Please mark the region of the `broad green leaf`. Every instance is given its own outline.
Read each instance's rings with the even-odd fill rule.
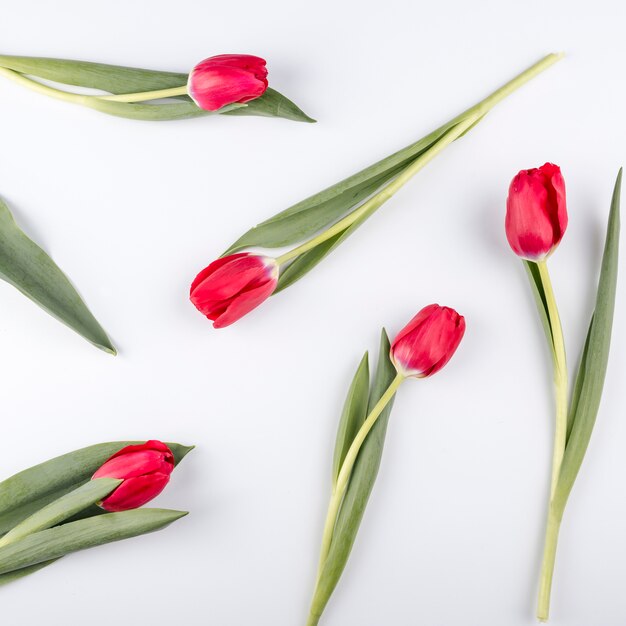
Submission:
[[[607,230],[606,239],[594,311],[574,390],[574,394],[571,408],[576,412],[570,416],[571,428],[553,501],[553,508],[561,516],[586,452],[599,408],[608,360],[614,311],[618,268],[620,217],[620,193],[622,173],[621,168],[614,189]]]
[[[245,248],[254,247],[273,248],[295,244],[312,236],[317,232],[335,222],[393,178],[419,156],[427,150],[455,124],[448,123],[420,140],[342,181],[294,205],[251,229],[236,241],[224,254],[230,254]]]
[[[99,478],[92,480],[45,506],[34,513],[12,529],[0,539],[0,547],[21,539],[26,536],[57,525],[90,506],[95,504],[103,499],[122,483],[123,479],[105,478]]]
[[[135,445],[144,442],[136,441],[116,441],[89,446],[52,459],[18,473],[0,483],[0,534],[4,534],[16,525],[44,506],[88,482],[99,467],[116,452],[127,445]],[[194,448],[174,443],[166,443],[174,455],[176,465]]]
[[[0,575],[62,557],[66,554],[108,543],[125,539],[161,529],[187,514],[187,512],[162,509],[141,508],[117,513],[109,513],[99,516],[60,525],[28,536],[16,542],[0,548]]]
[[[167,72],[80,61],[35,57],[5,56],[0,55],[0,66],[24,74],[63,84],[102,90],[114,94],[133,93],[178,87],[186,84],[188,76],[184,73]],[[85,104],[104,113],[126,118],[150,121],[158,121],[193,118],[210,115],[215,113],[279,117],[296,121],[309,122],[314,121],[291,101],[274,89],[270,88],[262,96],[244,105],[226,107],[216,112],[203,111],[187,96],[180,97],[176,103],[159,105],[122,103],[91,100]]]
[[[554,351],[554,342],[545,291],[538,268],[536,263],[531,261],[523,260],[523,264],[527,272],[544,331],[549,344],[552,351]]]
[[[16,570],[0,575],[0,586],[8,584],[33,573],[53,563],[59,559],[54,559]]]
[[[358,367],[349,389],[344,405],[338,428],[334,453],[332,475],[333,485],[335,485],[346,454],[352,443],[356,434],[363,423],[367,415],[369,388],[369,376],[368,353],[366,352]]]
[[[329,553],[317,586],[312,605],[311,613],[315,618],[321,615],[343,572],[353,545],[371,492],[380,466],[388,420],[393,404],[393,399],[384,410],[365,440],[357,458],[338,517]],[[396,376],[396,371],[389,358],[390,342],[384,329],[381,339],[378,365],[370,394],[368,410],[372,409]]]
[[[46,311],[78,333],[97,347],[114,355],[116,351],[105,332],[92,314],[68,279],[52,259],[19,228],[5,203],[0,199],[0,277],[14,286]]]

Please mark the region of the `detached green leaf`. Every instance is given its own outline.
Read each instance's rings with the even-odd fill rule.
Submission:
[[[0,277],[11,284],[49,313],[99,348],[114,355],[116,351],[103,329],[89,310],[68,279],[52,259],[19,228],[5,203],[0,200]]]
[[[140,508],[118,513],[109,513],[94,517],[69,523],[32,534],[16,542],[0,548],[0,575],[19,570],[59,558],[70,553],[104,544],[129,538],[158,530],[185,516],[187,512],[162,509]]]
[[[329,553],[319,581],[312,604],[312,614],[318,617],[321,615],[343,572],[353,545],[371,492],[378,473],[381,459],[389,416],[393,405],[393,398],[382,413],[367,437],[358,455],[337,520]],[[396,376],[396,371],[389,358],[390,342],[384,329],[382,332],[378,364],[369,399],[368,412],[372,409]]]
[[[52,459],[18,473],[0,483],[0,534],[4,534],[19,523],[46,505],[88,482],[99,467],[116,452],[125,446],[143,443],[139,441],[116,441],[89,446]],[[194,448],[174,443],[166,443],[174,455],[176,465]]]
[[[615,184],[609,218],[605,246],[596,299],[596,303],[574,389],[569,422],[571,426],[553,502],[554,508],[561,516],[586,452],[598,412],[604,383],[608,360],[614,311],[618,266],[620,220],[620,193],[622,174],[621,168]]]
[[[348,392],[343,409],[339,424],[334,453],[332,475],[333,485],[335,485],[343,462],[356,434],[367,416],[369,389],[369,374],[368,353],[366,352],[359,365]]]

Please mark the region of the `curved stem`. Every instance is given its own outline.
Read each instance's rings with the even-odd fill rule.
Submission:
[[[34,80],[18,72],[0,66],[0,76],[4,76],[17,83],[34,91],[51,97],[57,99],[78,104],[84,104],[86,96],[79,94],[68,92],[54,88]]]
[[[101,100],[128,103],[140,102],[183,95],[188,95],[187,85],[182,85],[184,86],[159,90],[126,94],[120,94],[105,96],[90,96]]]
[[[480,119],[480,115],[474,114],[455,125],[424,153],[418,157],[409,165],[394,179],[381,190],[353,211],[317,236],[280,256],[276,260],[279,266],[310,250],[345,230],[358,220],[369,216],[387,201],[419,171],[452,142],[458,138]]]
[[[568,376],[564,341],[562,327],[546,261],[544,260],[537,263],[538,268],[544,290],[553,340],[552,345],[552,350],[554,366],[554,379],[556,394],[556,415],[550,496],[552,501],[556,487],[565,450],[567,431]]]
[[[339,508],[347,487],[348,481],[360,450],[366,438],[382,412],[394,395],[402,382],[406,379],[404,375],[398,373],[365,420],[356,435],[345,457],[338,476],[336,484],[332,492],[324,527],[317,579],[319,581],[325,562],[329,552],[333,533]]]

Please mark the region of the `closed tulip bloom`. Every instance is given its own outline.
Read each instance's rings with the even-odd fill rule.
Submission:
[[[448,362],[458,347],[465,332],[465,319],[452,308],[432,304],[422,309],[398,334],[392,344],[390,354],[391,359],[399,373],[407,377],[424,378],[436,373]]]
[[[158,440],[149,440],[145,444],[128,446],[120,450],[106,461],[95,473],[92,478],[110,478],[123,479],[122,483],[108,496],[100,503],[101,507],[108,511],[123,511],[140,507],[161,493],[169,481],[171,473],[174,468],[174,456],[168,446]]]
[[[221,258],[215,261],[199,273],[191,285],[190,294],[191,301],[199,311],[212,321],[215,328],[220,328],[230,325],[258,306],[270,296],[276,288],[279,270],[275,258],[247,253],[238,253]]]
[[[266,61],[262,58],[250,55],[232,54],[227,54],[208,58],[196,65],[189,75],[188,82],[188,94],[202,110],[214,111],[233,103],[245,103],[262,95],[268,87]]]
[[[536,262],[545,259],[559,244],[567,227],[568,219],[566,204],[565,184],[559,167],[549,162],[538,168],[520,171],[511,182],[507,203],[505,226],[507,239],[514,252],[521,258]]]

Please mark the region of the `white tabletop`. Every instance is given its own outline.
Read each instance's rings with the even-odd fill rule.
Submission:
[[[0,192],[24,228],[64,269],[121,351],[116,359],[98,351],[4,283],[0,284],[2,478],[60,453],[104,440],[158,438],[196,445],[155,505],[189,510],[192,514],[162,532],[74,555],[0,591],[3,619],[13,626],[183,623],[189,626],[296,626],[305,622],[328,497],[333,442],[344,395],[363,351],[376,355],[381,325],[394,334],[425,304],[436,302],[456,307],[467,319],[467,336],[450,364],[434,378],[404,385],[393,410],[381,471],[348,566],[322,621],[327,626],[524,626],[533,622],[552,444],[553,402],[549,356],[526,278],[503,233],[507,185],[518,170],[551,161],[561,165],[567,184],[570,226],[550,264],[562,316],[571,370],[577,363],[593,303],[611,191],[619,165],[626,163],[624,14],[619,2],[501,2],[383,3],[286,1],[215,3],[111,0],[98,6],[76,0],[13,0],[2,5],[2,53],[64,57],[179,71],[212,54],[243,51],[267,57],[271,84],[320,121],[316,126],[274,119],[225,117],[153,124],[117,119],[37,95],[1,79]],[[505,101],[466,137],[449,148],[310,275],[229,329],[215,331],[187,300],[192,277],[248,227],[424,135],[547,53],[561,49],[568,57]],[[566,511],[556,569],[552,609],[554,626],[617,626],[625,622],[626,429],[624,392],[626,268],[621,267],[613,344],[603,400],[588,454]]]

